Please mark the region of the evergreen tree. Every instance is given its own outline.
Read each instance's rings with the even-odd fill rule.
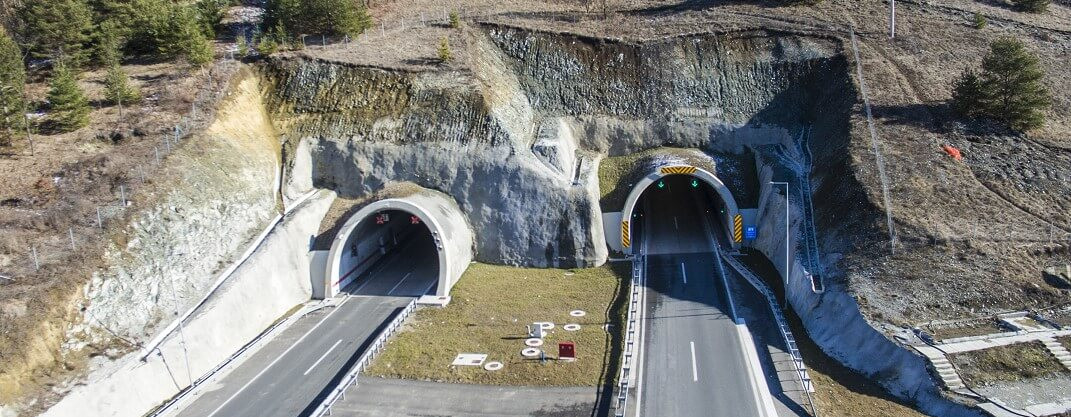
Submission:
[[[122,60],[122,50],[123,42],[120,38],[120,30],[117,24],[113,21],[108,20],[100,24],[95,34],[95,52],[94,52],[96,63],[102,66],[109,67],[120,64]]]
[[[25,126],[25,102],[23,94],[25,82],[25,73],[23,65],[22,54],[18,46],[7,34],[4,30],[0,27],[0,146],[7,146],[11,144]]]
[[[441,62],[445,62],[444,63],[453,59],[453,55],[450,48],[449,42],[447,37],[442,37],[438,49],[438,56]]]
[[[129,79],[122,67],[117,64],[110,67],[105,80],[105,98],[110,102],[114,104],[126,105],[140,101],[141,97],[140,91],[134,86],[130,84]]]
[[[1044,111],[1052,101],[1048,91],[1042,83],[1044,75],[1037,57],[1033,56],[1018,39],[1010,38],[1002,38],[991,43],[989,53],[984,57],[982,65],[981,84],[985,95],[987,116],[1003,121],[1007,126],[1017,130],[1027,130],[1039,127],[1044,123]]]
[[[980,79],[972,69],[968,68],[955,83],[953,93],[953,107],[956,112],[964,116],[971,117],[983,114],[985,113],[985,106],[987,102]]]
[[[299,34],[345,35],[356,36],[373,25],[365,7],[352,0],[268,0],[266,7],[265,23],[266,27],[274,27],[281,24],[289,34]]]
[[[1051,3],[1051,0],[1011,0],[1019,9],[1032,13],[1041,13],[1046,11],[1048,7]]]
[[[456,11],[451,11],[449,15],[449,26],[452,28],[460,28],[461,23],[459,13]]]
[[[21,40],[34,58],[49,58],[62,57],[71,65],[81,65],[86,57],[85,47],[89,40],[93,23],[91,11],[85,0],[53,0],[41,1],[25,1],[18,14],[21,22],[19,33]]]
[[[89,121],[88,117],[91,110],[88,100],[84,92],[78,84],[75,75],[67,64],[61,63],[56,66],[53,71],[48,98],[51,109],[51,122],[56,131],[65,132],[77,130],[87,125]]]

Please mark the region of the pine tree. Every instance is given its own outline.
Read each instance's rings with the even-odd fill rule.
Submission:
[[[119,105],[126,105],[135,103],[141,100],[141,95],[139,90],[134,86],[130,84],[129,79],[122,67],[117,64],[110,67],[105,80],[105,97],[109,102]]]
[[[970,117],[980,115],[985,113],[986,98],[982,86],[981,81],[973,69],[968,68],[955,83],[953,94],[953,107],[956,112],[963,116]]]
[[[460,28],[460,17],[457,11],[451,11],[449,15],[449,26],[452,28]]]
[[[298,34],[344,35],[355,36],[372,27],[372,21],[365,6],[351,0],[269,0],[266,5],[265,26],[270,28],[281,24],[288,33]]]
[[[26,1],[18,13],[21,23],[19,33],[21,40],[34,58],[48,58],[63,57],[69,65],[81,65],[86,57],[85,45],[89,42],[92,26],[92,13],[85,0],[49,0],[45,1]]]
[[[56,131],[67,132],[77,130],[87,125],[89,121],[88,117],[91,110],[88,100],[84,92],[78,84],[75,75],[68,65],[62,63],[54,67],[48,97],[51,109],[51,122]]]
[[[22,58],[22,54],[18,46],[7,34],[4,30],[0,27],[0,146],[10,146],[25,126],[25,102],[23,94],[25,82],[25,73]]]
[[[447,37],[442,37],[438,49],[438,56],[441,62],[445,62],[444,63],[453,59],[453,55],[450,48],[449,42]]]
[[[1044,111],[1051,103],[1050,93],[1042,83],[1044,75],[1038,59],[1027,50],[1021,41],[1013,38],[1002,38],[991,43],[989,53],[984,57],[980,76],[982,88],[986,96],[986,111],[988,116],[1000,120],[1010,127],[1017,130],[1028,130],[1039,127],[1044,123]]]
[[[1034,13],[1041,13],[1046,11],[1048,7],[1051,3],[1051,0],[1012,0],[1013,3],[1020,9],[1027,12]]]

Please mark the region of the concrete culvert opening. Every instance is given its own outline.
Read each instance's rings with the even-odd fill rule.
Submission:
[[[418,297],[425,295],[446,296],[472,260],[472,234],[455,203],[444,195],[429,190],[402,198],[391,198],[372,203],[353,214],[340,229],[333,242],[329,253],[325,286],[327,298],[342,292],[358,295],[400,296]]]
[[[652,243],[643,252],[648,254],[671,253],[679,254],[709,251],[710,239],[714,239],[714,244],[731,245],[733,241],[725,223],[734,217],[736,205],[724,199],[718,191],[706,181],[694,175],[669,175],[659,178],[644,187],[631,210],[632,238],[636,245],[641,245],[645,240]],[[680,236],[692,236],[686,240]]]

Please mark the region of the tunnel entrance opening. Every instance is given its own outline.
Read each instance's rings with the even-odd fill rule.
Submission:
[[[668,175],[654,181],[642,191],[631,214],[632,238],[637,244],[643,245],[642,254],[667,254],[708,253],[712,251],[712,244],[730,244],[725,235],[717,232],[724,229],[724,220],[730,208],[711,185],[697,177],[690,175]]]
[[[403,210],[395,209],[386,209],[373,212],[361,219],[345,241],[339,261],[339,276],[335,278],[340,291],[355,295],[402,296],[418,297],[436,292],[440,275],[440,252],[432,231],[420,216]]]
[[[739,248],[740,240],[735,238],[742,221],[741,214],[734,197],[724,183],[709,171],[693,166],[662,166],[636,182],[625,202],[621,215],[621,247],[626,254],[638,254],[634,247],[642,241],[635,230],[646,227],[642,216],[651,214],[650,193],[655,193],[655,199],[676,198],[675,203],[687,203],[687,206],[677,205],[669,208],[684,209],[698,204],[702,209],[697,212],[705,215],[703,224],[705,232],[719,242],[735,249]],[[691,190],[686,194],[681,194],[685,190]],[[689,203],[694,200],[698,203]],[[678,223],[682,220],[677,218]]]

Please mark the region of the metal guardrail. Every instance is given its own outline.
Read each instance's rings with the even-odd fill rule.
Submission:
[[[358,376],[384,347],[388,338],[394,334],[408,316],[416,309],[416,299],[412,299],[404,308],[377,336],[370,346],[362,355],[349,372],[316,409],[311,415],[317,417],[331,414],[331,408],[337,400],[344,398],[344,392],[351,386],[357,385]]]
[[[731,266],[765,297],[769,306],[772,311],[783,339],[792,358],[797,377],[803,388],[808,405],[813,416],[818,417],[817,407],[811,394],[814,390],[813,384],[786,319],[780,308],[775,295],[771,289],[738,260],[731,255],[722,252],[722,259]]]
[[[299,315],[291,316],[272,325],[257,335],[254,339],[247,343],[222,362],[204,374],[165,403],[156,409],[147,414],[147,417],[154,417],[161,416],[168,412],[180,401],[199,387],[206,381],[215,376],[218,372],[248,351],[266,337],[271,334],[278,328],[283,325],[294,321],[300,319],[309,314],[324,308],[333,306],[322,304],[314,308],[310,309]]]
[[[630,288],[629,308],[626,319],[626,330],[620,376],[619,374],[617,403],[615,409],[615,416],[622,417],[626,414],[629,390],[631,386],[630,381],[637,354],[639,330],[640,332],[638,317],[642,287],[641,283],[643,267],[645,260],[645,256],[641,254],[633,259],[633,267]]]

